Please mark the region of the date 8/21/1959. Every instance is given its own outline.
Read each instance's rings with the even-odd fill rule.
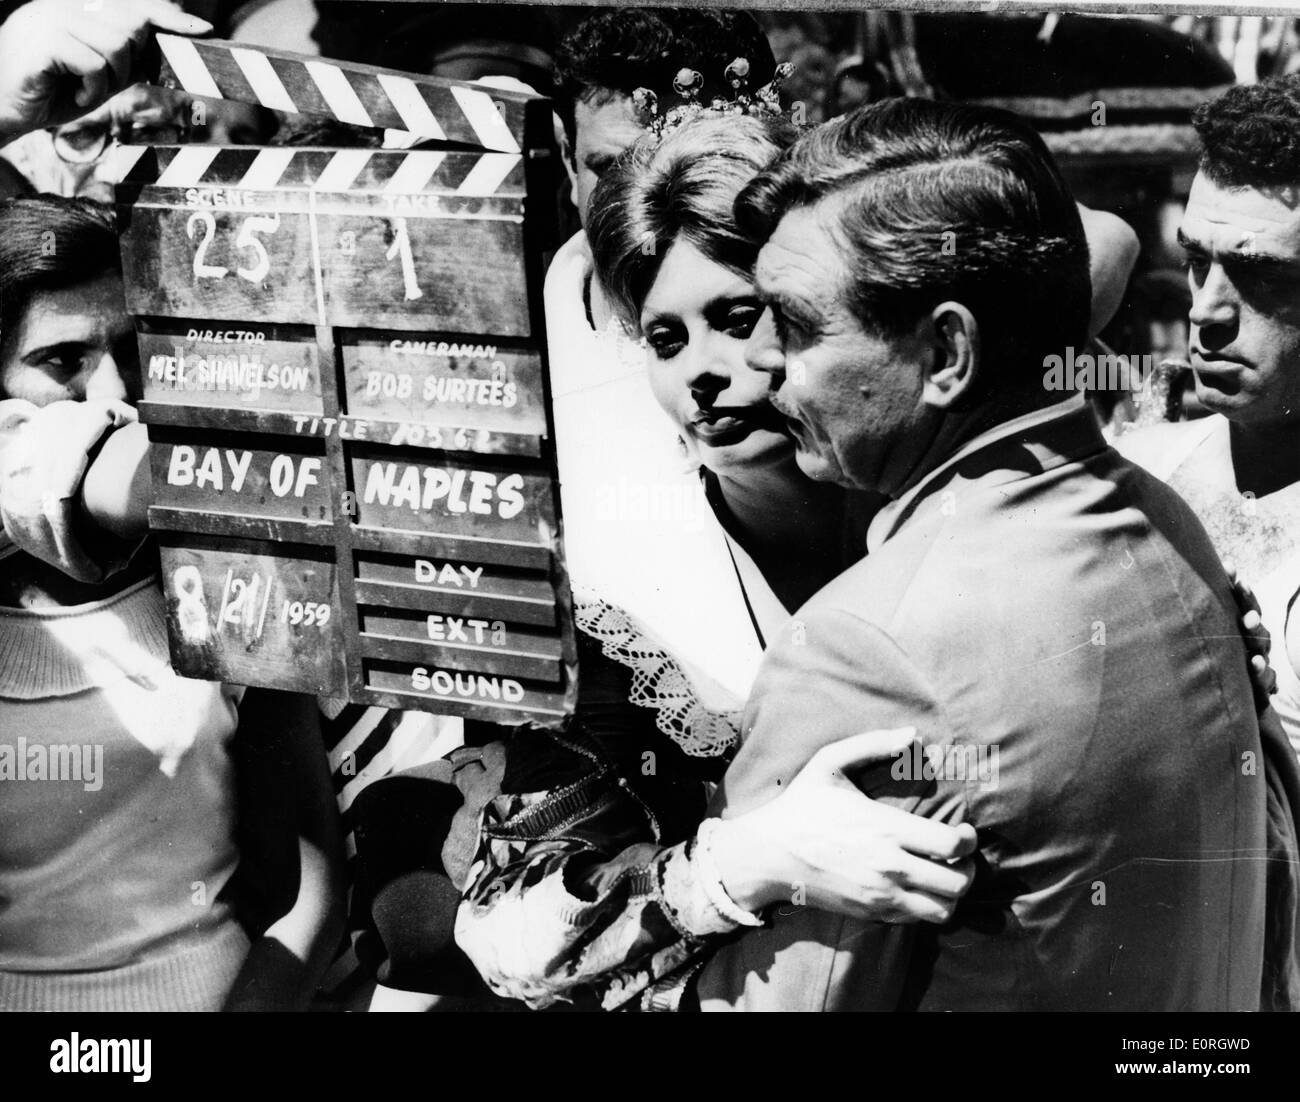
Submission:
[[[274,572],[240,575],[231,567],[225,571],[215,625],[218,631],[232,631],[250,643],[262,638],[272,606],[277,607],[274,617],[280,623],[295,628],[323,628],[330,622],[333,609],[328,601],[306,600],[278,592]],[[186,642],[200,646],[210,641],[212,624],[209,619],[201,571],[194,565],[182,565],[173,572],[173,587],[178,599],[178,622]]]
[[[173,652],[189,675],[236,684],[260,684],[311,692],[342,692],[344,683],[343,650],[334,566],[326,561],[164,545],[162,552]]]

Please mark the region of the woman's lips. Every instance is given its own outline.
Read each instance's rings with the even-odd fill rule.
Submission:
[[[691,418],[690,427],[693,435],[703,443],[713,447],[723,446],[738,442],[757,430],[783,431],[784,418],[768,405],[732,411],[711,410],[698,412]]]
[[[693,433],[701,441],[711,446],[720,446],[737,442],[746,437],[758,427],[752,420],[731,416],[726,416],[710,421],[697,421],[692,424]]]

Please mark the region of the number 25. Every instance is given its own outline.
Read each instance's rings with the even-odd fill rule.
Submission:
[[[235,249],[252,250],[254,260],[250,266],[236,268],[236,275],[256,285],[264,280],[270,269],[270,258],[264,245],[255,234],[273,234],[279,229],[280,215],[277,211],[272,215],[249,216],[242,222],[235,241]],[[215,234],[216,225],[213,215],[207,211],[199,211],[192,214],[186,224],[187,237],[194,240],[196,227],[202,227],[203,236],[196,249],[193,261],[193,270],[196,278],[222,279],[229,273],[229,268],[205,263],[205,257]]]

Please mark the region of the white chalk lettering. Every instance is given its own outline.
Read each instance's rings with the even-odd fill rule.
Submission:
[[[513,381],[453,378],[441,376],[425,376],[422,393],[425,403],[455,403],[508,408],[516,405],[518,400],[517,385]]]
[[[427,618],[427,632],[431,640],[443,642],[461,642],[482,645],[485,641],[485,633],[491,624],[486,620],[430,614]],[[504,638],[499,643],[495,637],[487,641],[495,645],[504,645]]]
[[[285,497],[290,493],[299,498],[303,497],[310,486],[319,484],[318,472],[321,470],[322,460],[316,457],[304,457],[296,466],[293,458],[284,454],[275,456],[271,463],[269,479],[272,492],[280,497]]]
[[[222,391],[259,392],[263,390],[306,391],[311,386],[312,372],[308,366],[264,361],[255,355],[197,357],[185,355],[179,347],[175,357],[152,356],[150,364],[150,379],[171,383],[178,389],[189,391]]]
[[[355,440],[368,440],[370,423],[366,420],[343,417],[339,418],[307,415],[294,415],[295,430],[297,433],[328,437],[334,434],[336,429],[340,439]]]
[[[259,196],[254,192],[247,192],[226,188],[188,188],[184,194],[187,205],[208,208],[233,209],[243,209],[257,205]]]
[[[182,486],[210,487],[220,493],[225,489],[225,470],[221,461],[221,449],[213,448],[204,449],[201,460],[195,448],[189,445],[175,445],[170,456],[167,479],[169,485]],[[225,453],[225,459],[230,471],[232,491],[239,492],[242,488],[251,464],[252,455],[249,451],[237,452],[227,449]]]
[[[423,355],[445,357],[456,357],[474,359],[495,359],[497,350],[497,346],[466,344],[442,341],[426,341],[393,339],[388,346],[392,352],[405,355]]]
[[[228,330],[222,331],[191,329],[187,330],[185,339],[189,342],[212,343],[264,343],[266,339],[264,331],[248,330]]]
[[[412,670],[411,685],[415,691],[445,697],[456,696],[482,699],[501,700],[508,703],[517,703],[524,698],[524,689],[518,681],[511,678],[463,673],[417,667]]]
[[[368,469],[362,499],[365,504],[399,507],[429,511],[439,504],[447,513],[489,515],[494,512],[503,519],[510,519],[519,514],[525,505],[523,476],[517,473],[501,478],[493,472],[454,470],[388,462],[374,462]],[[466,499],[467,481],[472,486]]]
[[[469,588],[476,589],[481,579],[484,567],[473,568],[463,565],[444,563],[440,566],[428,560],[417,559],[415,563],[415,579],[418,584],[444,586],[454,586],[461,588],[468,584]]]

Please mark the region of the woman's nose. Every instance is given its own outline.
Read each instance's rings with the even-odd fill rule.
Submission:
[[[714,399],[729,387],[735,366],[727,356],[726,341],[706,338],[692,342],[693,349],[686,366],[686,384],[696,401],[702,405]]]

